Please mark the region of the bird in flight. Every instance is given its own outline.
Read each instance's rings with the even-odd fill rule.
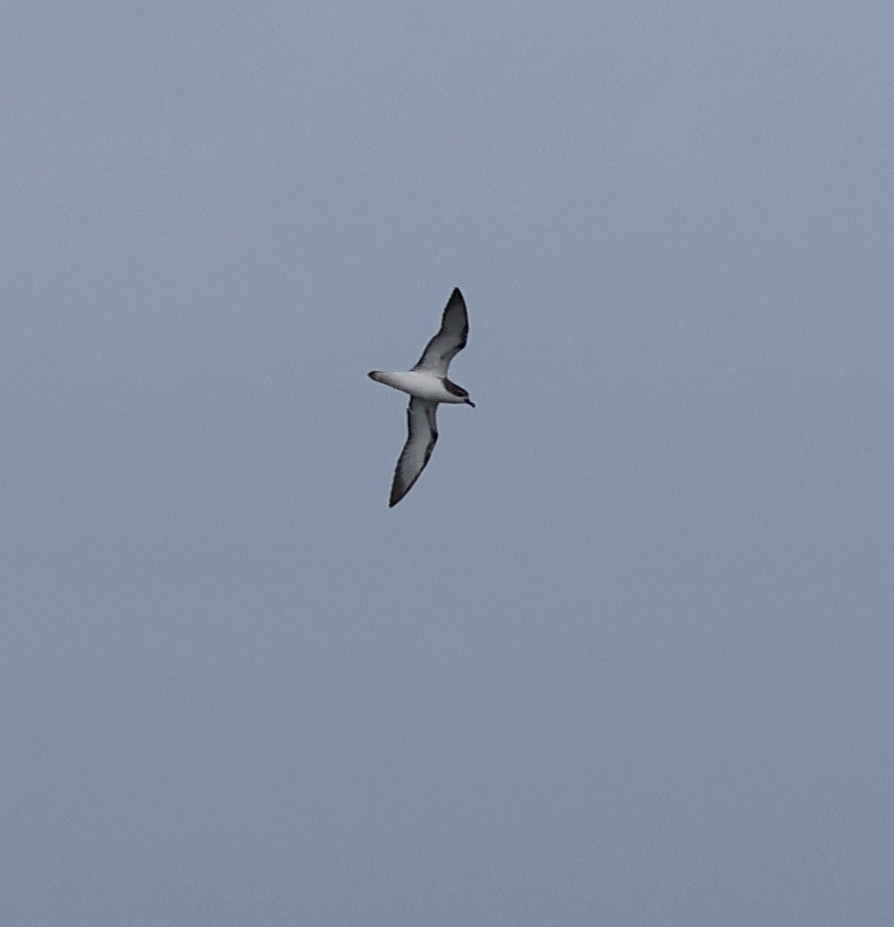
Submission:
[[[409,394],[410,399],[407,411],[408,437],[397,462],[391,488],[389,507],[395,506],[410,490],[426,467],[438,437],[436,411],[440,403],[466,404],[475,407],[467,391],[447,378],[449,364],[458,352],[465,347],[469,329],[466,305],[460,290],[455,287],[443,313],[440,329],[429,341],[416,365],[408,372],[372,371],[367,375],[374,380]]]

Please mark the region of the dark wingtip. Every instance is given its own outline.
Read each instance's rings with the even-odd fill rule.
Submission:
[[[395,478],[392,484],[389,496],[388,508],[393,508],[406,494],[406,490],[401,490],[397,483],[396,475],[395,473]]]

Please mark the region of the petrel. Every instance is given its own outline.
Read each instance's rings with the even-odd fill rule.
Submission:
[[[407,410],[408,437],[397,462],[390,493],[389,507],[395,506],[410,490],[426,467],[438,437],[436,411],[439,403],[467,404],[474,407],[467,391],[447,378],[449,364],[456,354],[465,347],[469,329],[465,302],[459,289],[455,287],[443,313],[440,329],[429,341],[420,358],[411,371],[403,372],[372,371],[367,375],[374,380],[409,394],[411,398]]]

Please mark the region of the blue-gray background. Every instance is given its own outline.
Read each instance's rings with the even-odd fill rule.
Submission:
[[[894,7],[889,3],[335,3],[6,3],[0,16],[2,135],[0,366],[0,699],[0,923],[12,925],[648,925],[887,925],[894,907],[892,458],[894,454]],[[386,508],[391,471],[404,437],[404,400],[364,374],[414,363],[455,284],[465,290],[473,330],[452,371],[479,407],[441,409],[441,440],[428,471],[396,510]]]

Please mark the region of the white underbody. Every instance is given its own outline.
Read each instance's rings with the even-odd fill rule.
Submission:
[[[377,371],[370,375],[377,381],[413,396],[431,402],[461,404],[468,402],[466,397],[458,396],[447,389],[444,384],[444,378],[424,371],[390,372]]]

